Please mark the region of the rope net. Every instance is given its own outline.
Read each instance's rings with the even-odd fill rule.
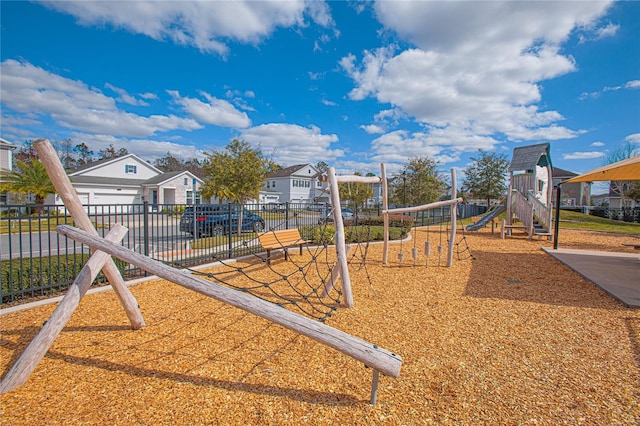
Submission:
[[[224,260],[213,253],[212,258],[218,264],[205,272],[189,269],[193,273],[231,288],[251,294],[256,297],[322,322],[330,318],[340,305],[342,297],[342,290],[339,284],[340,279],[335,250],[330,248],[335,238],[331,225],[324,221],[316,227],[312,228],[315,242],[302,246],[303,255],[299,255],[298,246],[289,247],[288,261],[284,261],[284,254],[271,252],[271,259],[267,258],[266,254],[257,241],[258,237],[243,240],[237,243],[245,248],[250,253],[237,260]],[[368,250],[368,238],[365,243],[358,243],[351,247],[351,252],[347,259],[349,264],[354,264],[358,268],[366,268],[366,257]],[[287,243],[279,240],[277,232],[273,234],[283,250],[287,250]],[[284,229],[284,221],[276,226],[269,228],[268,232]],[[369,237],[368,231],[363,236]],[[366,277],[370,280],[368,272]]]

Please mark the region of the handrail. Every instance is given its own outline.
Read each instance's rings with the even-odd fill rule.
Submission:
[[[512,203],[515,207],[514,211],[517,218],[522,222],[528,233],[531,239],[533,232],[533,210],[534,212],[533,204],[518,191],[513,191],[512,198]]]
[[[551,229],[551,223],[552,209],[548,206],[543,203],[530,191],[528,198],[533,206],[533,213],[538,222],[548,231]]]

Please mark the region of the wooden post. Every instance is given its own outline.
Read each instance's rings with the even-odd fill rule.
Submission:
[[[402,361],[399,356],[370,343],[317,321],[311,319],[240,291],[222,286],[213,282],[198,278],[140,254],[120,245],[105,240],[95,235],[67,225],[59,225],[56,230],[61,234],[110,254],[128,262],[164,279],[269,320],[291,330],[304,335],[331,347],[356,359],[388,376],[398,377]]]
[[[383,251],[383,265],[388,263],[389,232],[389,219],[388,214],[383,214],[383,232],[384,236]],[[385,163],[381,163],[381,173],[382,191],[382,195],[383,211],[388,210],[388,186],[386,174],[386,168],[384,164]]]
[[[55,339],[64,327],[76,309],[81,299],[87,291],[105,263],[111,259],[108,254],[101,251],[95,251],[85,264],[69,289],[52,315],[0,382],[0,393],[6,393],[24,384],[32,373],[37,365],[44,356]],[[119,242],[126,234],[128,229],[117,223],[106,237],[106,241]]]
[[[448,252],[447,267],[451,267],[453,262],[453,253],[455,242],[456,235],[457,217],[457,202],[450,205],[451,228],[450,233],[450,237],[449,241]],[[456,173],[454,167],[451,170],[452,189],[451,200],[457,200],[457,190]]]
[[[340,202],[339,190],[334,168],[330,166],[327,170],[327,174],[329,181],[331,202],[333,209],[336,243],[336,251],[338,266],[340,269],[345,306],[351,308],[354,304],[346,254],[344,226],[342,218]]]
[[[36,150],[58,194],[64,202],[66,208],[71,214],[74,221],[79,228],[97,235],[98,234],[83,207],[80,200],[49,141],[45,139],[40,139],[33,142],[33,146]],[[145,323],[136,300],[127,287],[118,269],[112,259],[108,259],[102,269],[124,308],[133,329],[139,329],[145,327]]]
[[[331,289],[335,287],[337,281],[340,277],[340,269],[336,263],[331,271],[330,278],[325,284],[323,292],[321,293],[321,297],[327,297],[330,293]],[[351,245],[346,245],[346,250],[345,255],[348,257],[351,249]]]

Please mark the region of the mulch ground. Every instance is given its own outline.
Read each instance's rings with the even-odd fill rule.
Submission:
[[[338,310],[326,323],[400,355],[404,360],[399,378],[380,376],[377,406],[369,405],[372,371],[348,356],[267,321],[160,279],[132,286],[148,327],[133,331],[113,291],[87,296],[25,385],[0,397],[0,422],[7,425],[72,424],[222,424],[405,425],[428,424],[640,424],[640,310],[628,309],[540,249],[553,244],[517,236],[504,240],[486,230],[467,236],[458,247],[469,247],[475,259],[454,260],[453,268],[438,267],[439,233],[419,230],[415,240],[421,256],[414,262],[411,255],[414,241],[402,243],[404,262],[398,263],[399,243],[390,245],[389,265],[382,265],[382,245],[370,245],[365,268],[351,267],[355,308]],[[53,304],[1,316],[0,371],[4,374],[56,308]],[[637,242],[637,237],[600,233],[562,230],[559,247],[634,252],[621,244]],[[433,242],[428,269],[423,250],[425,238]],[[272,263],[284,267],[285,261],[279,258]]]

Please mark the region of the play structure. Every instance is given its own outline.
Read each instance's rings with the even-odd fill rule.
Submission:
[[[389,214],[415,213],[424,211],[428,211],[441,208],[445,206],[450,206],[450,234],[448,242],[447,268],[452,266],[456,235],[456,229],[457,211],[455,207],[458,203],[462,202],[462,198],[456,198],[456,176],[455,169],[451,169],[451,199],[449,200],[436,202],[423,205],[403,208],[388,209],[386,202],[386,195],[383,199],[384,231],[383,264],[388,264],[389,238]],[[425,243],[424,255],[430,256],[430,240]],[[417,246],[412,249],[412,257],[416,259],[418,255]],[[402,251],[398,255],[401,262],[403,258]],[[386,193],[385,189],[382,193]]]
[[[479,220],[467,226],[466,231],[477,231],[485,226],[502,213],[506,211],[506,219],[502,222],[501,231],[501,238],[511,235],[513,230],[520,230],[527,234],[530,240],[535,236],[552,238],[551,228],[552,224],[552,165],[550,155],[550,147],[548,143],[540,144],[515,148],[509,168],[509,187],[505,204],[499,205],[490,210]]]
[[[89,219],[56,154],[48,140],[41,139],[32,143],[51,180],[78,228],[65,225],[58,226],[59,233],[91,247],[92,255],[81,271],[52,315],[0,382],[0,393],[6,393],[24,384],[64,327],[97,275],[102,270],[113,287],[126,312],[133,329],[139,329],[145,326],[138,303],[125,284],[111,256],[116,257],[164,279],[217,300],[259,316],[335,349],[360,361],[374,370],[370,404],[376,404],[379,373],[394,377],[399,375],[402,359],[397,355],[368,342],[297,313],[284,309],[278,304],[256,297],[242,289],[229,288],[218,283],[203,279],[140,254],[118,244],[128,230],[116,223],[105,238],[100,237]],[[330,168],[329,173],[333,188],[332,197],[336,230],[336,246],[337,268],[332,269],[328,280],[332,287],[338,278],[342,278],[342,288],[347,307],[353,305],[347,259],[348,250],[344,241],[344,229],[340,212],[337,181],[334,170]],[[284,282],[290,279],[284,276]]]

